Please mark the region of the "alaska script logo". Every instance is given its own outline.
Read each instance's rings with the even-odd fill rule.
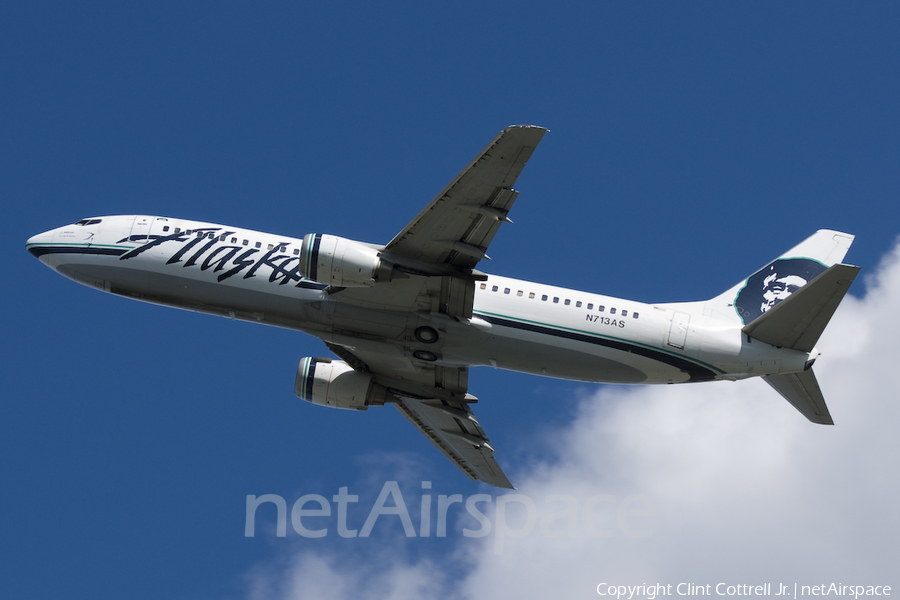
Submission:
[[[746,285],[739,291],[735,301],[735,307],[744,324],[750,323],[788,297],[826,269],[824,265],[815,260],[803,258],[778,259],[748,278]]]
[[[186,232],[175,233],[163,236],[151,236],[151,241],[125,253],[118,259],[125,260],[133,258],[149,250],[171,242],[179,243],[181,247],[167,259],[166,265],[183,263],[183,267],[199,266],[201,271],[212,269],[213,273],[219,273],[216,281],[221,282],[242,273],[243,280],[256,277],[259,270],[264,267],[271,269],[268,280],[271,284],[277,282],[280,286],[295,282],[295,287],[312,288],[326,288],[324,284],[317,284],[303,279],[299,270],[301,257],[285,254],[289,242],[280,242],[259,256],[253,256],[264,252],[258,248],[225,244],[223,240],[237,232],[231,231],[224,231],[220,228],[201,228]],[[120,241],[134,241],[127,238]]]

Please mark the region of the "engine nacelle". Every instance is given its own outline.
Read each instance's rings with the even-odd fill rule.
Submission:
[[[354,371],[346,362],[324,358],[305,358],[300,361],[295,381],[295,393],[300,398],[315,404],[336,408],[360,410],[366,410],[371,405],[384,405],[386,392],[385,387],[373,381],[371,375]]]
[[[355,287],[371,285],[378,281],[390,281],[392,265],[381,260],[377,249],[362,243],[331,235],[315,234],[307,234],[303,239],[300,266],[301,275],[307,279],[321,283],[338,287]]]

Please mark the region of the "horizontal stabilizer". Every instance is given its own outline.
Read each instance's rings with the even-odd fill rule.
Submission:
[[[743,328],[743,332],[754,338],[777,347],[790,348],[807,352],[812,350],[859,271],[859,267],[841,264],[836,264],[827,269],[811,281],[761,315]]]
[[[762,376],[764,380],[797,409],[802,414],[814,423],[830,425],[834,424],[813,371],[811,369],[797,373]]]

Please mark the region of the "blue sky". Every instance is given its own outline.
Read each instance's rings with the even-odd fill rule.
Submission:
[[[891,3],[575,3],[554,7],[541,3],[344,3],[332,6],[156,3],[140,6],[43,2],[0,7],[0,191],[7,211],[0,240],[7,262],[2,363],[0,581],[9,597],[121,598],[376,597],[413,597],[424,588],[467,596],[483,589],[503,598],[519,585],[553,581],[539,572],[555,560],[573,567],[571,597],[594,597],[599,582],[643,583],[639,578],[761,579],[846,576],[864,584],[900,583],[886,565],[900,526],[886,499],[900,490],[894,464],[899,448],[877,425],[896,412],[890,368],[896,350],[883,342],[893,325],[872,320],[897,298],[889,255],[897,244],[900,182],[900,9]],[[244,538],[245,496],[278,493],[290,503],[306,493],[330,497],[345,485],[370,507],[386,481],[396,480],[417,506],[423,480],[432,481],[434,495],[493,493],[467,480],[391,407],[355,415],[306,405],[292,395],[298,359],[327,354],[320,341],[300,334],[136,303],[81,287],[56,275],[24,252],[28,236],[89,216],[132,213],[192,218],[296,236],[317,231],[382,244],[392,238],[501,128],[518,122],[550,127],[516,187],[521,191],[512,218],[493,241],[488,272],[646,301],[695,300],[716,295],[821,227],[858,235],[847,259],[870,277],[858,281],[818,369],[837,423],[833,438],[802,421],[764,384],[656,389],[593,386],[480,369],[469,379],[480,417],[508,474],[525,494],[638,494],[654,499],[651,537],[542,546],[538,535],[507,542],[509,563],[491,554],[491,541],[463,538],[461,520],[446,539],[405,539],[397,519],[386,518],[369,539],[278,537],[270,530]],[[820,481],[784,457],[815,457],[818,450],[837,461],[819,474],[844,490],[832,499]],[[786,569],[772,545],[823,553],[819,563]],[[690,548],[698,561],[687,565],[673,548]],[[775,498],[789,498],[779,511],[759,512]]]

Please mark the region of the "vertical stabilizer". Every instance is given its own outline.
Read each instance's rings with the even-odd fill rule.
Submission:
[[[726,292],[706,302],[706,313],[721,318],[732,321],[741,326],[747,325],[771,309],[832,266],[842,261],[854,239],[854,235],[830,230],[820,230]]]

